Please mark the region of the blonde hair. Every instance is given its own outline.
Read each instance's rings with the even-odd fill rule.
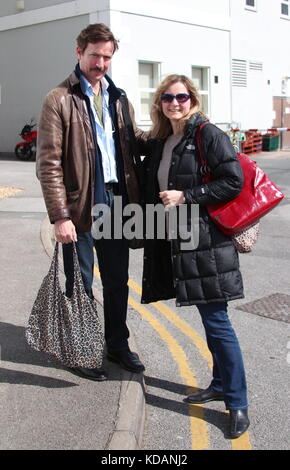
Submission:
[[[183,75],[172,74],[168,76],[161,82],[154,95],[151,111],[151,118],[153,123],[152,128],[150,133],[152,137],[162,139],[167,138],[172,132],[172,127],[169,119],[164,114],[162,110],[161,99],[161,95],[172,85],[178,82],[183,83],[187,90],[191,100],[191,107],[189,113],[181,119],[179,123],[180,127],[180,132],[182,132],[187,120],[200,109],[200,96],[192,81],[187,77]]]

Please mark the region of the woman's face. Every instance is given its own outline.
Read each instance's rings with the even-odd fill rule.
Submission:
[[[175,97],[171,102],[166,100],[167,101],[161,101],[162,110],[165,116],[169,119],[171,123],[178,121],[182,118],[186,116],[189,112],[192,106],[191,100],[190,98],[185,101],[186,97],[184,96],[182,97],[184,98],[178,101]],[[167,95],[174,95],[172,96],[180,95],[189,95],[188,91],[184,84],[180,82],[176,82],[170,86],[165,91],[162,96]],[[176,98],[182,98],[181,96]]]

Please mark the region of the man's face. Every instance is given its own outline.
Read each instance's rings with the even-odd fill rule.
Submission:
[[[91,84],[93,86],[102,79],[102,78],[107,72],[114,52],[113,41],[102,41],[95,43],[88,43],[86,48],[82,53],[81,48],[77,47],[77,56],[79,61],[79,65],[82,72],[86,78]]]

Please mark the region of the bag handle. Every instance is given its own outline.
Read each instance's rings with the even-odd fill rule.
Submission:
[[[196,138],[198,150],[200,166],[202,167],[206,167],[207,165],[206,159],[204,153],[202,143],[201,133],[201,129],[207,124],[208,124],[208,121],[205,121],[198,126],[196,130]]]
[[[198,149],[198,153],[200,168],[200,172],[203,177],[202,180],[203,183],[208,183],[211,181],[212,177],[211,173],[210,168],[207,164],[206,158],[203,149],[201,134],[201,130],[205,125],[209,123],[209,121],[205,121],[198,126],[196,130],[196,140]]]
[[[79,264],[76,246],[75,242],[72,242],[73,254],[73,266],[74,272],[73,293],[80,289],[85,293],[85,289],[84,289],[82,277]],[[49,275],[51,274],[55,277],[55,282],[58,284],[60,289],[59,272],[59,242],[56,242],[51,264],[49,271]]]
[[[60,243],[56,242],[54,252],[52,259],[51,264],[49,271],[49,273],[53,273],[54,277],[58,280],[56,281],[59,282],[59,261],[58,256],[59,250],[58,246],[59,244]]]

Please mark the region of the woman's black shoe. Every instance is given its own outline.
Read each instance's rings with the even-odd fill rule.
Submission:
[[[247,409],[243,409],[239,410],[229,410],[230,412],[230,424],[229,437],[232,439],[238,438],[243,434],[245,433],[248,428],[250,424],[250,422],[248,416]]]
[[[224,400],[224,396],[222,392],[218,392],[214,391],[211,387],[208,387],[208,388],[198,393],[192,394],[186,397],[183,401],[188,403],[195,404],[199,404],[206,403],[212,401],[222,401]]]
[[[83,378],[84,378],[95,381],[104,381],[108,379],[106,372],[102,369],[91,369],[80,367],[73,367],[69,369],[75,374]]]

